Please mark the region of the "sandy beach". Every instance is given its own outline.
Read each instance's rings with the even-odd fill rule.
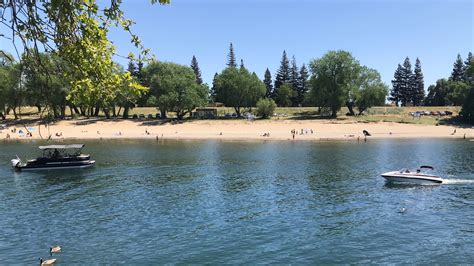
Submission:
[[[363,130],[369,131],[372,138],[474,138],[474,129],[441,125],[439,126],[396,123],[392,122],[375,122],[371,123],[363,122],[332,120],[264,120],[249,121],[243,120],[203,120],[185,121],[181,123],[163,123],[158,120],[130,120],[82,119],[80,120],[66,120],[57,122],[48,126],[34,124],[20,125],[22,124],[11,125],[1,130],[0,139],[6,139],[8,135],[11,140],[26,139],[48,139],[49,135],[53,139],[161,139],[205,139],[228,140],[332,140],[364,140]],[[31,132],[31,136],[26,136],[27,129]]]

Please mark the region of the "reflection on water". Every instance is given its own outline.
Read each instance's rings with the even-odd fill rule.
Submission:
[[[70,171],[29,172],[17,173],[10,169],[9,160],[17,154],[22,158],[33,157],[39,142],[23,143],[1,142],[0,147],[0,250],[3,263],[37,264],[37,257],[46,257],[49,245],[61,244],[64,251],[56,256],[61,264],[81,263],[84,257],[93,258],[95,263],[163,264],[170,263],[191,264],[254,263],[337,264],[358,263],[455,264],[472,262],[474,258],[474,209],[474,144],[456,140],[381,140],[364,143],[340,142],[283,142],[155,141],[86,141],[86,152],[90,152],[97,163],[94,168]],[[416,167],[423,164],[433,165],[448,180],[442,185],[418,186],[387,183],[379,174],[404,167]]]

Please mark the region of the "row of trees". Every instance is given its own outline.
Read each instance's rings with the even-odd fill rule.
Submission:
[[[27,52],[22,56],[20,62],[16,62],[13,56],[0,50],[0,116],[5,120],[5,114],[12,112],[17,119],[20,108],[25,105],[36,106],[39,112],[48,117],[60,118],[66,116],[66,108],[70,107],[70,113],[85,116],[97,116],[102,109],[106,116],[117,115],[115,107],[118,106],[126,109],[133,105],[140,96],[147,92],[147,88],[138,84],[130,72],[126,72],[117,64],[113,64],[108,82],[103,84],[102,88],[90,91],[86,89],[92,81],[88,78],[80,83],[74,82],[71,77],[67,74],[71,66],[55,53],[41,53],[31,58]],[[81,83],[88,83],[82,87]]]
[[[354,108],[357,108],[359,114],[374,105],[383,105],[388,92],[388,87],[381,81],[380,74],[375,70],[362,65],[347,51],[330,51],[321,58],[311,61],[310,66],[312,74],[310,77],[305,65],[299,69],[293,56],[291,66],[284,50],[280,66],[277,72],[273,87],[270,72],[266,70],[263,82],[259,80],[255,73],[250,73],[244,66],[242,60],[239,68],[235,63],[235,53],[231,43],[229,51],[227,66],[221,73],[215,75],[211,94],[214,100],[223,103],[227,106],[233,106],[239,116],[242,108],[255,106],[259,99],[270,99],[274,101],[280,106],[299,106],[303,104],[319,107],[319,110],[329,110],[330,115],[335,117],[340,108],[345,105],[349,108],[349,115],[355,115]]]
[[[197,59],[193,56],[190,67],[171,63],[153,61],[145,66],[141,60],[136,64],[131,60],[126,71],[114,63],[113,73],[117,78],[114,89],[109,91],[108,95],[80,92],[79,94],[65,74],[70,65],[53,53],[44,53],[40,56],[43,69],[39,73],[32,65],[35,61],[23,56],[20,64],[9,59],[14,57],[7,55],[2,57],[0,69],[1,84],[0,91],[0,114],[12,112],[17,115],[17,109],[24,105],[36,106],[39,111],[46,111],[56,118],[65,116],[67,106],[72,114],[87,116],[98,116],[101,110],[107,117],[122,115],[125,119],[129,114],[129,110],[137,105],[158,107],[163,118],[170,111],[175,112],[180,119],[197,107],[202,106],[213,100],[234,108],[239,117],[243,109],[255,106],[260,99],[267,99],[275,102],[281,106],[299,106],[303,104],[321,107],[318,110],[329,110],[333,117],[344,104],[349,108],[349,115],[355,115],[354,107],[361,113],[370,106],[383,104],[387,93],[387,86],[381,82],[379,72],[362,65],[346,51],[333,51],[310,63],[312,75],[308,78],[309,74],[304,63],[300,69],[293,58],[290,66],[284,51],[282,61],[273,84],[268,70],[263,81],[245,67],[243,61],[237,66],[234,51],[231,44],[226,67],[221,73],[215,75],[211,90],[203,83]]]
[[[392,80],[392,88],[389,99],[397,105],[405,106],[410,104],[414,106],[418,106],[422,104],[425,94],[424,87],[423,74],[421,68],[421,61],[417,58],[416,60],[414,72],[412,71],[411,66],[410,60],[407,56],[402,66],[399,63],[394,75],[394,80]]]
[[[452,105],[460,106],[464,103],[472,86],[474,79],[470,70],[473,60],[472,53],[470,52],[467,57],[467,58],[463,63],[462,57],[458,54],[457,58],[453,65],[453,69],[451,75],[448,79],[438,79],[435,85],[430,85],[428,89],[428,94],[425,100],[425,105],[435,106]]]

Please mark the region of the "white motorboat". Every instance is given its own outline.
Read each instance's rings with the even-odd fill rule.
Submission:
[[[421,184],[441,184],[444,180],[440,177],[426,172],[430,171],[435,169],[431,166],[420,166],[417,170],[401,169],[403,170],[389,172],[381,174],[387,181],[392,182],[402,183]]]

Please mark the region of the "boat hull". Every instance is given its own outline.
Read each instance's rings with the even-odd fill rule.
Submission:
[[[381,175],[383,177],[388,181],[391,182],[401,183],[420,184],[440,184],[443,182],[442,178],[435,176],[419,174],[407,174],[396,172],[389,172]]]
[[[87,161],[83,161],[75,163],[56,163],[37,165],[38,164],[32,165],[17,165],[13,168],[18,171],[32,171],[51,170],[72,169],[79,169],[91,167],[95,164],[95,160],[89,160]]]

